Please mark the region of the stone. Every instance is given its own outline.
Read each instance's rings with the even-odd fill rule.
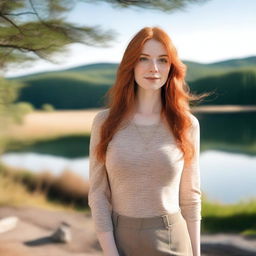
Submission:
[[[9,231],[13,229],[17,226],[18,218],[14,216],[9,216],[11,217],[7,217],[0,219],[0,233],[3,233]]]
[[[66,243],[70,242],[72,238],[71,234],[70,225],[68,223],[64,222],[62,222],[55,232],[52,234],[51,239],[55,242],[59,242]]]

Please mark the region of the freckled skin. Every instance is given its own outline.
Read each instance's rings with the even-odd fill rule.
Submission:
[[[165,48],[162,43],[154,39],[149,39],[144,45],[139,59],[134,69],[135,79],[136,83],[143,88],[147,90],[151,89],[156,90],[162,87],[165,83],[168,77],[168,74],[170,69],[171,63],[168,57],[167,52]],[[160,79],[147,79],[147,78],[156,77]]]

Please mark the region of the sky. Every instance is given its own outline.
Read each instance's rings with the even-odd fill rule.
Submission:
[[[71,12],[67,15],[67,20],[76,24],[88,26],[93,26],[98,25],[104,30],[112,29],[117,33],[117,37],[110,47],[91,47],[79,44],[70,45],[62,55],[55,58],[58,63],[54,64],[41,60],[34,62],[30,65],[22,65],[6,72],[5,76],[14,76],[28,74],[36,72],[56,70],[93,63],[101,62],[116,63],[120,62],[125,49],[132,37],[142,28],[146,26],[158,26],[165,30],[169,35],[178,51],[179,56],[183,60],[188,60],[203,63],[208,63],[220,61],[228,59],[248,57],[256,55],[256,17],[255,13],[256,7],[256,1],[252,0],[209,0],[204,3],[188,5],[185,10],[181,10],[170,13],[149,9],[134,8],[124,9],[117,8],[107,3],[95,3],[95,1],[90,1],[93,3],[85,3],[79,2]]]

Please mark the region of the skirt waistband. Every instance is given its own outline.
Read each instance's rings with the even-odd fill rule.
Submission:
[[[180,208],[179,211],[175,213],[169,214],[165,214],[158,216],[140,218],[142,217],[130,217],[118,214],[118,213],[112,210],[112,218],[113,224],[115,227],[120,226],[118,227],[123,227],[141,229],[145,228],[162,227],[169,229],[171,225],[178,222],[183,219],[184,221],[184,219],[181,213],[181,212]]]

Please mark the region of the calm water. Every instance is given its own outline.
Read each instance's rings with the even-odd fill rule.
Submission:
[[[230,114],[195,114],[199,120],[201,131],[201,154],[200,158],[201,176],[201,185],[203,193],[210,199],[225,203],[232,203],[251,198],[256,196],[256,113],[234,113]],[[74,171],[88,180],[88,153],[89,137],[76,136],[38,143],[33,145],[25,146],[18,150],[14,150],[2,156],[2,160],[9,165],[19,167],[23,167],[33,171],[51,170],[53,173],[58,174],[66,169]]]

